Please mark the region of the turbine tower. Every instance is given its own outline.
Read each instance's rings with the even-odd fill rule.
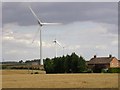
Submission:
[[[42,50],[42,38],[41,33],[42,35],[42,31],[41,27],[45,25],[57,25],[61,23],[42,23],[41,21],[35,13],[29,5],[29,8],[31,12],[37,21],[39,26],[40,36],[40,59],[39,66],[40,64],[43,65]]]

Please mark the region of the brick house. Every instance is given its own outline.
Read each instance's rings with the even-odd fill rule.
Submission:
[[[115,68],[120,67],[120,62],[116,57],[112,57],[112,55],[110,55],[107,57],[97,57],[95,54],[94,57],[90,59],[91,60],[87,62],[87,64],[88,68],[93,70],[94,68],[102,70],[102,69]]]

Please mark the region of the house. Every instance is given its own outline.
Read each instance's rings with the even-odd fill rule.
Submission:
[[[120,63],[118,59],[117,58],[112,56],[112,55],[107,56],[109,57],[97,57],[95,54],[94,57],[89,60],[91,61],[87,62],[87,64],[88,68],[93,70],[94,69],[99,70],[97,71],[101,70],[100,71],[103,69],[114,68],[120,67]]]

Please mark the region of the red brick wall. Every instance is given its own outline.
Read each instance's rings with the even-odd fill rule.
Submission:
[[[119,67],[119,62],[116,58],[112,58],[114,59],[110,62],[110,67]]]

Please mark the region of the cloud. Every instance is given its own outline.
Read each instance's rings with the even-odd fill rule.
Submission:
[[[96,45],[95,47],[98,49],[106,50],[107,47],[104,45]]]
[[[118,40],[113,40],[111,44],[114,45],[118,47]]]
[[[43,27],[42,34],[43,42],[43,56],[44,58],[49,57],[54,57],[55,55],[55,47],[53,43],[52,42],[54,39],[55,37],[61,44],[61,45],[65,47],[65,54],[72,54],[70,53],[75,52],[79,55],[81,54],[86,56],[85,57],[85,58],[89,58],[90,57],[94,54],[97,53],[100,55],[102,55],[107,54],[112,52],[115,54],[117,54],[115,50],[117,50],[117,41],[118,35],[114,33],[111,32],[108,26],[110,26],[103,23],[100,24],[98,23],[88,21],[86,22],[76,22],[68,24],[57,26],[53,26]],[[17,60],[22,58],[23,59],[30,59],[39,58],[39,45],[40,47],[39,38],[39,34],[37,35],[33,44],[32,45],[32,40],[34,35],[33,32],[35,33],[35,28],[37,31],[37,26],[20,26],[16,24],[12,24],[8,25],[9,24],[5,25],[4,24],[3,31],[8,31],[8,27],[9,28],[9,32],[12,32],[12,35],[4,32],[3,39],[3,54],[4,58],[8,59],[12,59],[12,60],[16,59]],[[59,56],[63,55],[63,51],[62,47],[57,46],[58,50],[58,56]],[[34,54],[31,53],[35,52],[34,53]]]
[[[32,44],[32,40],[34,35],[30,30],[30,32],[26,31],[25,33],[24,29],[22,32],[22,30],[18,32],[18,31],[14,33],[14,30],[10,29],[11,28],[16,28],[17,30],[17,28],[21,29],[25,28],[23,29],[30,28],[28,25],[28,27],[24,27],[18,26],[19,25],[12,23],[14,24],[5,25],[5,27],[3,27],[3,32],[4,30],[3,37],[3,42],[11,42],[15,44],[18,44],[16,43],[20,44],[27,45],[27,48],[31,43],[33,47],[37,46],[38,48],[40,46],[40,42],[38,36],[37,38],[33,38],[35,39],[33,43]],[[43,41],[42,44],[43,42],[43,47],[47,47],[45,48],[49,47],[52,47],[52,45],[48,43]]]
[[[21,3],[15,2],[14,3],[10,2],[4,2],[3,5],[3,24],[10,23],[14,23],[16,22],[21,25],[33,25],[37,24],[36,20],[35,19],[31,13],[27,6],[30,4],[35,12],[38,16],[39,18],[46,22],[56,22],[69,23],[79,21],[86,21],[101,22],[115,24],[117,24],[118,11],[117,2],[83,2],[73,2],[75,3],[65,2],[58,3],[52,2],[45,2],[47,3],[40,2],[24,3],[26,2]]]
[[[40,18],[45,19],[42,21],[55,22],[62,22],[62,25],[48,26],[46,26],[42,27],[42,32],[43,54],[43,58],[50,57],[50,58],[55,56],[55,46],[53,42],[52,41],[56,38],[61,44],[61,45],[65,47],[64,54],[70,54],[75,51],[78,55],[82,55],[85,59],[89,59],[95,54],[102,55],[100,56],[111,54],[115,55],[117,58],[118,52],[117,54],[118,46],[118,30],[117,25],[118,27],[117,20],[117,3],[31,3],[31,5],[33,9]],[[39,58],[39,48],[40,44],[39,39],[39,33],[35,34],[39,27],[35,19],[26,5],[30,3],[19,3],[15,2],[17,3],[3,3],[3,48],[2,46],[3,52],[3,56],[5,60],[17,60],[24,59],[22,60]],[[58,46],[57,49],[58,56],[62,56],[63,54],[63,48]],[[33,44],[32,42],[33,38],[35,35],[35,39]]]
[[[68,49],[72,51],[77,51],[75,50],[80,48],[80,45],[73,45],[75,46],[71,46],[65,47]]]

